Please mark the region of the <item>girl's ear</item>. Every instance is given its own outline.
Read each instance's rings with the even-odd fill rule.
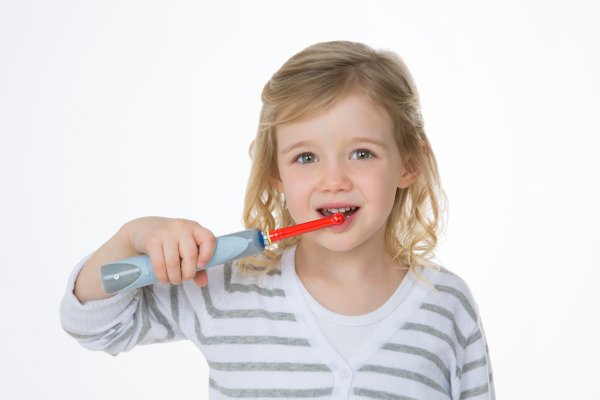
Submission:
[[[415,160],[415,156],[414,154],[407,157],[403,165],[404,170],[399,180],[398,187],[404,189],[414,184],[420,175],[420,171],[418,163]],[[428,143],[424,140],[419,140],[420,144],[424,157],[428,157],[429,151]]]
[[[398,188],[404,189],[412,185],[418,178],[420,174],[420,171],[416,162],[410,157],[404,162],[403,168],[404,169],[399,179],[398,184]]]

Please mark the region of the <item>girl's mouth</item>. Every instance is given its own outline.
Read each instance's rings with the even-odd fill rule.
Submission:
[[[360,209],[360,207],[352,206],[348,206],[350,207],[332,208],[321,208],[317,209],[318,212],[325,217],[330,216],[336,213],[343,213],[343,214],[346,219],[356,212]]]

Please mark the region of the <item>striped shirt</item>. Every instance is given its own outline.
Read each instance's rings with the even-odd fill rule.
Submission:
[[[91,301],[81,304],[73,294],[74,282],[79,272],[91,254],[80,261],[72,273],[61,307],[61,321],[64,329],[86,348],[105,351],[114,355],[139,345],[185,339],[192,341],[206,357],[209,367],[209,393],[212,400],[238,398],[267,399],[275,398],[432,400],[441,399],[495,399],[494,389],[487,345],[477,306],[468,287],[462,279],[445,269],[418,268],[428,284],[408,273],[401,284],[404,295],[401,303],[379,323],[377,331],[366,339],[348,360],[336,351],[321,330],[302,293],[295,271],[294,258],[295,246],[282,253],[279,269],[270,274],[252,275],[244,273],[233,263],[208,269],[209,285],[201,289],[190,280],[180,285],[158,284],[118,294],[108,299]]]

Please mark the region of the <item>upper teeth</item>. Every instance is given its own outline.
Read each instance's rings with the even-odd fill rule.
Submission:
[[[335,208],[326,208],[324,209],[334,214],[337,213],[343,213],[351,210],[355,210],[357,208],[352,206],[353,207]]]

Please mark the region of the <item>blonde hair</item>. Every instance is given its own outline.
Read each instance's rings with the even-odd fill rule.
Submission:
[[[425,133],[417,91],[412,77],[403,61],[394,53],[387,51],[376,51],[364,44],[345,41],[317,43],[292,56],[267,82],[262,92],[262,107],[257,135],[249,147],[252,164],[245,197],[243,223],[248,228],[257,228],[264,231],[295,224],[285,205],[285,198],[274,188],[274,178],[278,177],[275,130],[277,126],[298,121],[319,114],[348,94],[359,91],[368,95],[372,101],[385,109],[393,120],[395,139],[402,157],[410,159],[419,172],[416,182],[405,189],[397,189],[393,208],[389,216],[385,234],[386,246],[390,254],[402,267],[413,268],[418,265],[435,266],[431,260],[438,238],[445,195],[441,187],[436,161]],[[263,257],[248,257],[238,262],[246,272],[259,270],[269,272],[275,268],[282,250],[298,242],[300,238],[292,238],[278,243],[272,251],[265,251]]]

